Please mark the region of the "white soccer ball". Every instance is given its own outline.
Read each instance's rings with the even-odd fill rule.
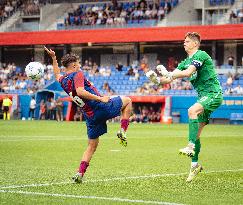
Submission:
[[[25,72],[28,78],[32,79],[33,80],[37,80],[41,78],[43,76],[44,72],[44,67],[41,63],[37,62],[30,62],[25,68]]]

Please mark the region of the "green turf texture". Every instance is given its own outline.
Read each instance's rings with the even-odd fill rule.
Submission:
[[[99,146],[86,173],[86,183],[80,184],[73,184],[69,183],[71,177],[77,170],[83,152],[87,144],[86,127],[84,123],[76,122],[32,121],[0,121],[0,204],[52,204],[56,205],[65,204],[145,204],[159,202],[166,202],[178,204],[223,204],[228,205],[243,204],[243,126],[227,125],[208,125],[204,130],[201,136],[202,147],[199,159],[204,169],[192,183],[185,182],[190,166],[190,158],[178,155],[178,150],[187,145],[187,124],[172,125],[150,124],[131,124],[127,133],[128,141],[128,147],[122,147],[116,137],[116,133],[120,126],[118,123],[108,124],[108,133],[101,137]],[[45,186],[8,188],[13,185],[24,185],[50,183],[59,183],[66,182],[68,183]],[[54,194],[60,194],[60,196],[39,195],[35,193]],[[16,192],[23,191],[31,194],[5,192],[8,191]],[[97,198],[74,198],[82,196],[88,197],[93,196]],[[139,178],[124,178],[137,176]],[[147,178],[141,178],[147,174]],[[164,174],[173,174],[168,176]],[[109,181],[105,179],[114,179]]]

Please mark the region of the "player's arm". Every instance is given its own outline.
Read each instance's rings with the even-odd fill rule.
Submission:
[[[82,96],[82,98],[89,100],[93,100],[106,103],[110,100],[110,97],[108,96],[98,96],[91,93],[85,90],[84,87],[78,87],[77,89],[76,87],[76,91],[78,95],[78,96]]]
[[[191,64],[188,68],[184,70],[176,69],[172,72],[168,72],[166,68],[162,65],[158,65],[156,68],[157,70],[161,75],[161,76],[172,79],[172,80],[175,79],[179,78],[190,77],[197,69],[195,65]]]
[[[110,97],[106,96],[98,96],[91,93],[85,90],[84,85],[84,76],[82,72],[78,72],[75,76],[74,79],[74,83],[77,94],[79,96],[85,99],[89,100],[93,100],[106,103],[109,101]]]
[[[44,45],[44,48],[49,55],[52,59],[53,63],[53,67],[55,78],[58,82],[59,80],[59,79],[61,76],[60,72],[60,68],[59,68],[56,56],[54,51],[50,49],[47,49]]]
[[[194,65],[190,65],[187,69],[183,70],[175,69],[171,74],[172,79],[182,78],[187,77],[189,77],[197,70],[195,66]]]

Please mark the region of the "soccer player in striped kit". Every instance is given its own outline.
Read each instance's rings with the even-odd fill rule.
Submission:
[[[132,108],[132,103],[130,98],[128,97],[119,96],[112,98],[108,96],[101,96],[97,90],[86,78],[83,73],[80,69],[81,66],[79,57],[74,54],[68,54],[62,57],[61,61],[63,66],[65,67],[65,74],[61,76],[56,56],[54,51],[45,47],[44,48],[53,61],[53,67],[56,80],[59,82],[64,90],[71,98],[81,109],[84,117],[86,121],[87,128],[88,142],[88,146],[86,150],[83,155],[77,174],[74,175],[72,179],[77,183],[81,183],[84,175],[89,165],[91,159],[98,145],[99,141],[99,137],[107,132],[107,128],[106,121],[117,116],[121,115],[121,129],[118,131],[117,136],[120,140],[120,142],[123,146],[127,146],[127,142],[126,133],[129,123],[129,118],[131,114]]]

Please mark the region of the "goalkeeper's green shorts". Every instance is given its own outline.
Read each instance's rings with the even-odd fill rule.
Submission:
[[[197,100],[197,103],[201,104],[203,107],[204,108],[204,112],[199,115],[198,118],[199,122],[205,122],[207,124],[209,123],[209,119],[212,112],[214,111],[222,104],[223,98],[222,92],[217,92],[219,93],[210,93],[201,97]]]

